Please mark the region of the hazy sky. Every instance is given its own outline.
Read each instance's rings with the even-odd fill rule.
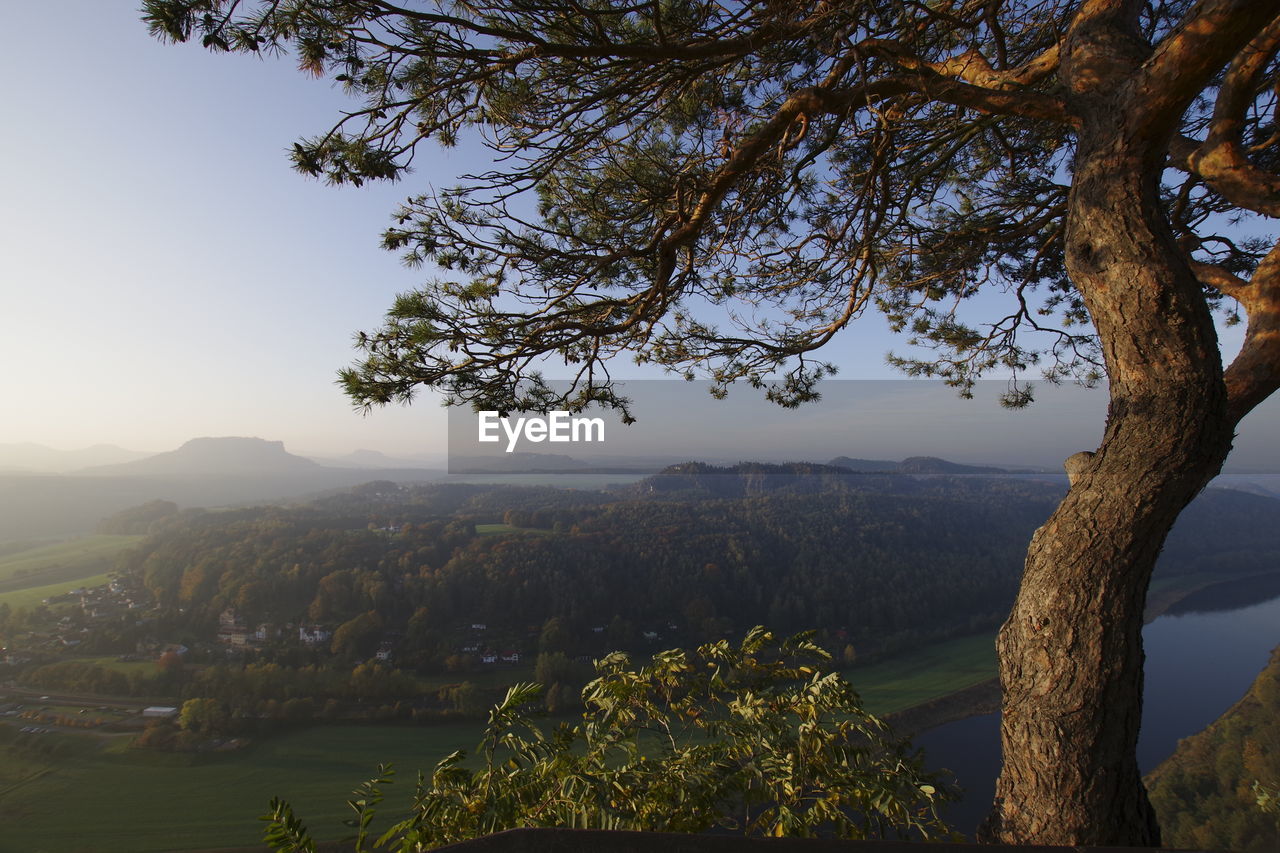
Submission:
[[[0,145],[0,359],[4,372],[0,443],[30,441],[68,449],[105,441],[141,450],[167,450],[196,435],[245,435],[282,440],[292,451],[333,453],[368,448],[399,454],[442,451],[445,415],[428,395],[413,409],[389,408],[364,417],[353,411],[334,383],[336,370],[353,360],[352,332],[375,328],[395,293],[410,288],[431,272],[406,270],[376,243],[397,202],[429,185],[450,186],[456,173],[482,166],[464,150],[423,150],[415,172],[402,184],[334,189],[291,171],[284,152],[297,137],[326,130],[345,100],[332,84],[298,74],[292,61],[211,55],[194,45],[164,45],[148,37],[133,0],[71,0],[4,3],[0,42],[0,86],[8,114]],[[845,378],[895,378],[882,359],[896,345],[877,320],[846,334],[830,352]]]
[[[361,418],[334,385],[334,372],[352,359],[351,333],[375,326],[395,293],[418,280],[376,243],[393,207],[411,188],[392,185],[338,190],[295,174],[284,153],[296,137],[325,129],[344,99],[329,83],[306,78],[290,62],[210,55],[196,46],[169,46],[149,39],[132,0],[64,0],[34,3],[5,2],[0,37],[0,84],[8,114],[0,141],[0,289],[0,357],[5,369],[0,442],[33,441],[66,448],[101,442],[162,451],[196,435],[257,435],[302,450],[421,450],[445,417],[433,404]],[[434,152],[415,180],[448,182],[459,167],[457,156]]]

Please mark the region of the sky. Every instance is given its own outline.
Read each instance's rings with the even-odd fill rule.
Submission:
[[[411,408],[389,407],[366,416],[354,410],[335,384],[335,371],[353,361],[352,333],[376,328],[393,297],[431,275],[431,270],[407,270],[377,243],[398,202],[431,186],[450,186],[457,174],[485,166],[476,149],[423,149],[414,172],[402,183],[333,188],[291,170],[285,152],[295,139],[327,130],[347,100],[333,83],[299,74],[291,60],[209,54],[195,45],[166,45],[148,37],[133,0],[65,0],[35,3],[0,0],[0,81],[8,131],[0,136],[0,366],[3,370],[0,443],[34,442],[66,450],[104,442],[137,450],[164,451],[196,436],[241,435],[281,441],[293,452],[336,455],[365,447],[396,455],[443,453],[447,415],[427,393]],[[883,357],[902,343],[869,317],[824,353],[842,366],[841,379],[896,379]],[[955,410],[945,417],[971,420],[970,410]],[[620,376],[654,376],[622,368]],[[822,420],[841,428],[836,412]],[[860,455],[854,441],[842,452]]]
[[[143,450],[167,450],[196,435],[248,435],[284,440],[290,449],[335,452],[365,448],[417,452],[439,436],[445,414],[428,400],[413,409],[388,409],[366,418],[356,413],[334,384],[336,371],[353,360],[352,333],[377,326],[394,293],[411,288],[420,277],[376,245],[393,207],[414,188],[399,184],[340,190],[293,173],[284,152],[296,138],[325,129],[346,99],[327,82],[301,76],[291,62],[211,55],[194,45],[165,45],[149,38],[132,0],[79,0],[27,3],[4,0],[0,44],[0,79],[8,115],[0,146],[0,354],[5,376],[0,442],[30,441],[66,449],[102,442]],[[414,180],[448,183],[466,166],[457,153],[434,152]]]

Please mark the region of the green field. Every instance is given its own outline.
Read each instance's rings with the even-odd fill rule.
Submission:
[[[114,567],[117,555],[141,540],[142,536],[96,535],[55,544],[26,549],[0,557],[0,594],[38,587],[46,587],[78,581],[105,573]]]
[[[156,670],[156,663],[154,659],[127,661],[119,661],[118,656],[104,655],[70,658],[69,660],[96,665],[103,668],[120,672],[127,675],[134,672],[147,675],[154,674]]]
[[[395,762],[399,781],[391,787],[384,815],[404,814],[418,769],[428,771],[442,757],[457,748],[473,749],[481,724],[461,722],[424,727],[378,726],[324,726],[267,739],[236,753],[187,756],[136,751],[125,747],[128,738],[95,739],[55,734],[27,736],[25,749],[4,746],[14,735],[0,737],[0,853],[73,853],[176,850],[253,844],[261,838],[260,816],[273,795],[289,799],[318,838],[335,838],[345,834],[341,822],[351,787],[373,774],[379,762]],[[990,634],[936,644],[888,661],[845,671],[874,714],[886,714],[958,690],[995,676],[995,655]],[[55,762],[41,762],[32,744],[47,750],[60,741],[69,741]],[[494,681],[529,678],[527,667],[484,673]]]
[[[858,666],[845,670],[844,674],[863,698],[867,710],[876,715],[886,715],[944,696],[993,678],[997,676],[997,661],[993,634],[979,634],[935,644],[868,666]]]
[[[0,782],[9,781],[9,791],[0,794],[0,852],[9,853],[87,853],[91,851],[132,853],[254,844],[261,840],[261,815],[274,795],[288,799],[318,838],[341,837],[349,792],[358,782],[374,774],[378,761],[393,761],[399,769],[397,782],[388,789],[386,816],[405,814],[418,768],[429,772],[435,762],[456,748],[473,748],[479,727],[474,722],[423,727],[319,727],[274,738],[235,753],[182,756],[116,749],[61,759],[56,768],[41,775],[39,763],[28,756],[39,738],[50,744],[76,737],[56,734],[28,736],[25,749],[0,746],[5,754]]]
[[[142,540],[142,536],[110,535],[95,535],[56,544],[25,549],[0,557],[0,601],[14,608],[35,606],[44,599],[83,586],[95,586],[107,583],[107,573],[114,569],[117,555]]]
[[[519,528],[503,523],[493,523],[491,524],[475,524],[475,530],[476,534],[481,536],[500,535],[519,533],[549,534],[554,532],[548,529],[534,528]]]
[[[39,604],[46,598],[64,593],[80,587],[92,587],[108,583],[108,577],[107,573],[102,573],[46,586],[35,587],[8,592],[0,593],[0,603],[5,603],[15,610],[21,607],[29,608]]]

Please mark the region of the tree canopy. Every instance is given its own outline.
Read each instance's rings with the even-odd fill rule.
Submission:
[[[421,384],[505,410],[541,398],[522,387],[550,355],[574,365],[581,380],[604,381],[618,352],[724,382],[786,375],[773,389],[781,402],[802,401],[831,369],[812,354],[865,311],[878,308],[937,356],[899,360],[906,369],[963,384],[996,365],[1022,371],[1042,358],[1051,377],[1099,378],[1104,366],[1082,302],[1063,264],[1063,237],[1073,140],[1081,122],[1059,80],[1066,38],[1083,9],[1096,15],[1112,7],[1133,18],[1127,52],[1149,54],[1148,75],[1163,88],[1147,102],[1171,127],[1162,200],[1186,258],[1199,266],[1210,302],[1239,292],[1269,247],[1263,240],[1225,230],[1222,212],[1274,213],[1276,143],[1270,61],[1278,35],[1268,30],[1211,99],[1216,64],[1245,41],[1222,26],[1203,32],[1185,23],[1207,15],[1265,23],[1268,3],[989,1],[985,2],[715,3],[439,3],[151,0],[146,5],[153,31],[220,50],[293,51],[305,72],[332,77],[365,102],[330,129],[294,145],[295,167],[338,184],[403,177],[427,141],[485,143],[497,159],[494,167],[454,188],[416,194],[399,211],[383,242],[415,264],[429,262],[456,273],[399,298],[382,329],[359,339],[367,357],[343,376],[349,393],[364,405],[410,399]],[[991,285],[1007,293],[1007,313],[975,323],[958,306]]]

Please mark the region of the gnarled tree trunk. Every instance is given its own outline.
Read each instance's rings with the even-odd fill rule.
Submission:
[[[1216,335],[1200,285],[1174,242],[1156,199],[1160,167],[1133,141],[1123,100],[1094,97],[1081,132],[1066,235],[1068,268],[1096,324],[1109,371],[1110,403],[1105,436],[1095,455],[1078,468],[1067,497],[1031,541],[1019,595],[998,640],[1004,694],[1002,728],[1003,764],[993,812],[982,833],[986,840],[1070,844],[1157,845],[1160,834],[1135,761],[1143,684],[1142,617],[1149,578],[1168,531],[1183,508],[1221,468],[1233,435]]]

